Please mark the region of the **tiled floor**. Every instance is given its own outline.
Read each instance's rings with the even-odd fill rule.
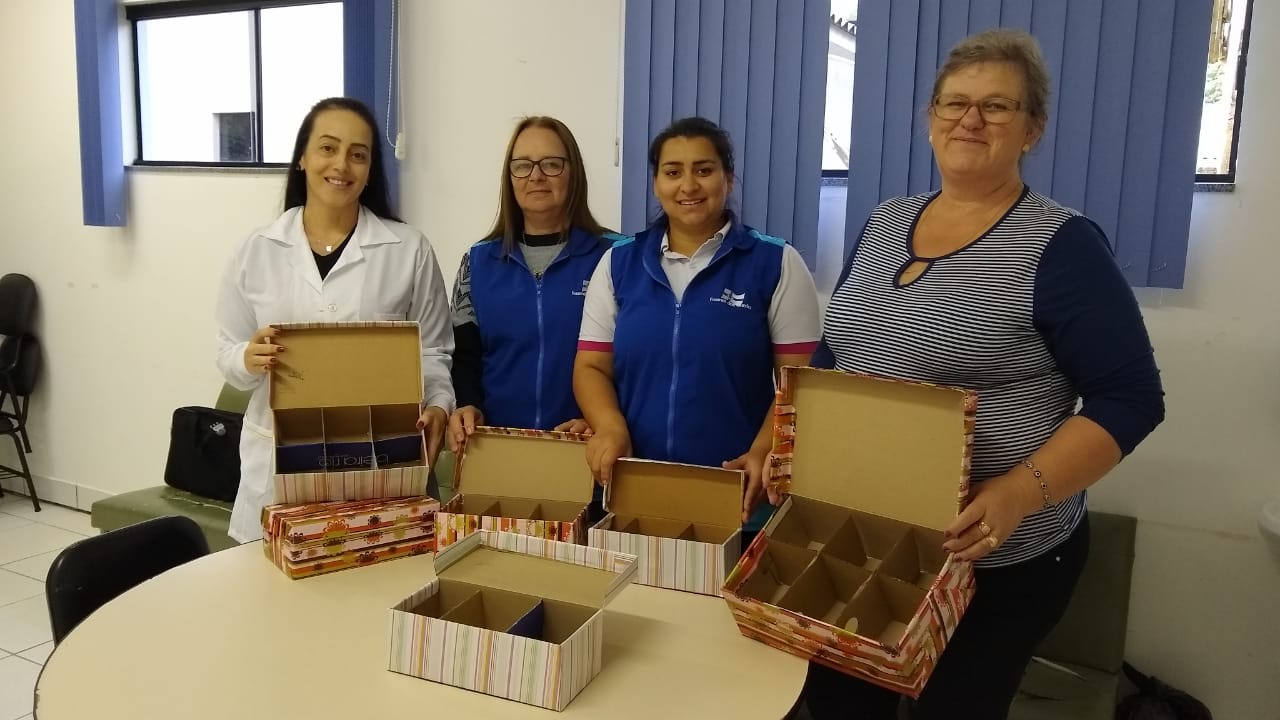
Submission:
[[[0,720],[25,720],[31,717],[34,686],[41,667],[53,647],[44,590],[44,580],[49,566],[61,549],[85,536],[98,534],[91,526],[89,514],[44,502],[40,513],[35,513],[28,498],[9,493],[0,498]]]

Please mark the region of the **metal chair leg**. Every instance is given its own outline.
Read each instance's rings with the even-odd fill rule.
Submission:
[[[13,434],[12,436],[22,469],[22,475],[25,479],[28,487],[35,511],[40,512],[41,508],[31,473],[21,441],[17,434]]]

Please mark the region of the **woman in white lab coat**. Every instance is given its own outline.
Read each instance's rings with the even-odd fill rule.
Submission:
[[[237,246],[221,284],[217,301],[217,366],[228,383],[243,390],[253,390],[240,439],[241,477],[228,535],[241,543],[261,538],[260,509],[274,501],[272,432],[266,378],[288,346],[288,337],[269,327],[277,323],[391,320],[410,320],[419,322],[424,393],[418,425],[427,437],[428,461],[434,464],[454,401],[449,369],[453,338],[447,292],[431,246],[421,233],[398,220],[390,209],[376,121],[364,104],[348,98],[331,98],[317,103],[303,120],[298,132],[286,186],[284,213],[268,226],[256,230]]]

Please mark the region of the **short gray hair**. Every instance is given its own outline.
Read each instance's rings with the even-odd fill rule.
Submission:
[[[993,62],[1009,63],[1019,69],[1023,76],[1026,93],[1022,103],[1029,117],[1043,126],[1048,120],[1048,108],[1050,93],[1050,77],[1039,46],[1033,36],[1023,30],[1004,28],[994,28],[969,36],[954,46],[950,51],[945,62],[938,72],[930,100],[936,100],[945,79],[959,70],[978,63]]]

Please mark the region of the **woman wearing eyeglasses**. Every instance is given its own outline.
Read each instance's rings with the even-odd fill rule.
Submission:
[[[1115,262],[1106,238],[1094,222],[1023,185],[1018,164],[1045,131],[1050,87],[1048,73],[1034,39],[1022,31],[992,30],[970,37],[952,49],[935,82],[928,136],[941,177],[941,191],[888,201],[874,210],[830,301],[814,365],[970,388],[979,391],[968,504],[945,533],[944,549],[975,565],[976,595],[914,707],[914,718],[1004,718],[1034,651],[1063,615],[1089,551],[1085,490],[1108,472],[1164,419],[1163,393],[1150,342],[1136,300]],[[898,696],[812,664],[804,698],[813,718],[894,718]]]
[[[455,453],[478,424],[588,432],[572,393],[572,373],[579,325],[588,282],[608,243],[602,238],[607,231],[595,220],[588,206],[587,177],[578,144],[567,127],[556,118],[536,116],[519,121],[508,144],[501,173],[498,217],[487,238],[475,244],[462,259],[452,296],[456,348],[452,372],[458,408],[449,419],[449,442]]]

